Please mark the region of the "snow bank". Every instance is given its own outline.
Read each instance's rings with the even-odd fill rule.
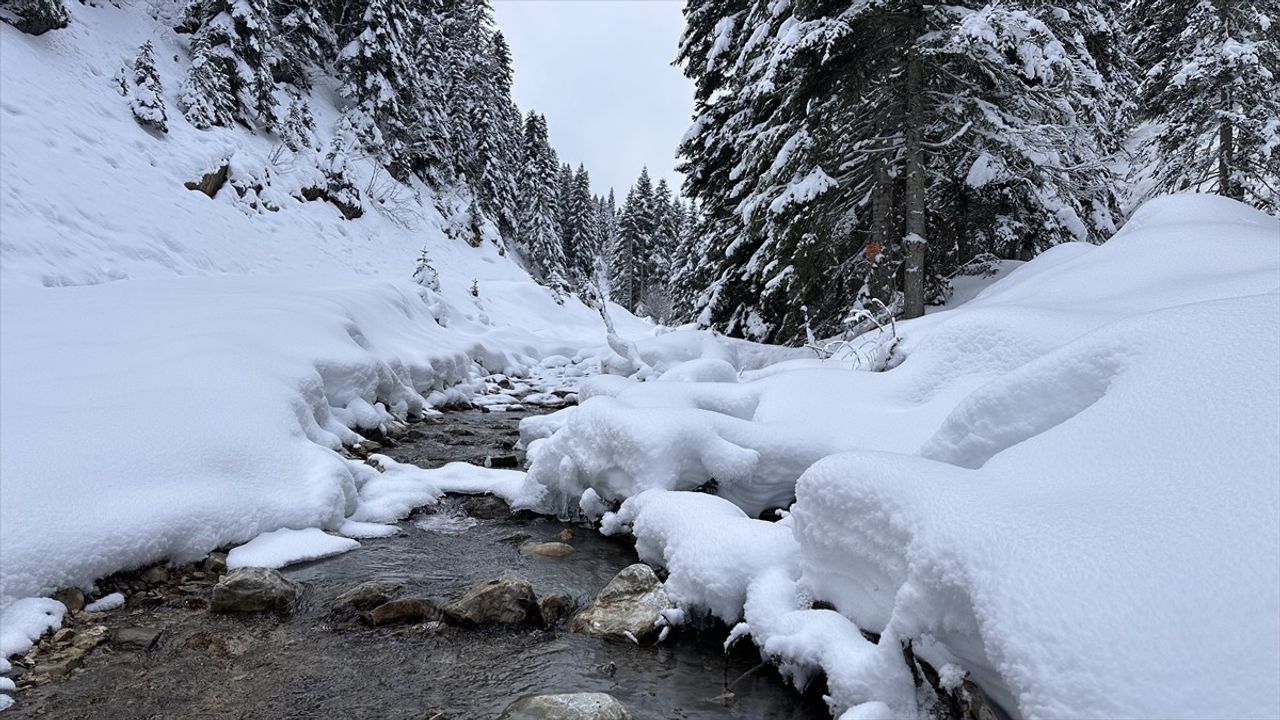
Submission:
[[[674,596],[739,626],[799,684],[821,671],[827,675],[833,709],[850,717],[909,716],[927,712],[932,693],[917,694],[898,646],[910,640],[915,656],[939,669],[951,690],[967,675],[1008,712],[1021,717],[1275,717],[1280,713],[1280,364],[1280,222],[1222,197],[1183,195],[1149,202],[1114,239],[1102,246],[1064,245],[1012,270],[965,305],[899,324],[901,364],[883,373],[853,372],[850,361],[793,360],[725,382],[632,382],[618,377],[583,383],[581,406],[521,427],[531,456],[530,477],[547,488],[546,508],[594,514],[625,500],[604,526],[611,532],[631,529],[646,560],[669,567]],[[792,514],[765,536],[750,515],[793,494]],[[716,492],[723,500],[673,491],[696,487]],[[861,639],[859,629],[882,635],[878,645]],[[811,609],[817,599],[837,610]]]
[[[360,543],[353,539],[329,534],[315,528],[296,529],[282,528],[271,532],[264,533],[245,544],[232,548],[227,555],[226,565],[228,569],[247,567],[281,568],[294,563],[331,557],[359,547]]]

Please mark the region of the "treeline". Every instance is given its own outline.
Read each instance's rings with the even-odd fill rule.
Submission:
[[[925,3],[920,0],[689,0],[679,62],[696,85],[697,117],[681,148],[688,193],[699,206],[691,270],[678,290],[679,313],[728,333],[777,342],[838,333],[858,311],[913,317],[947,297],[954,274],[988,268],[993,257],[1026,259],[1059,242],[1105,240],[1123,221],[1124,203],[1136,196],[1187,189],[1221,193],[1275,213],[1280,207],[1280,13],[1277,0],[1169,0],[1123,4],[1103,0]]]

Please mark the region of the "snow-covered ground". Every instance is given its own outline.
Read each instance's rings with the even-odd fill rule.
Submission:
[[[833,708],[846,717],[910,717],[927,710],[898,646],[905,641],[955,689],[967,675],[1008,711],[1026,717],[1277,717],[1280,710],[1280,221],[1222,197],[1182,195],[1150,201],[1107,245],[1062,245],[1021,266],[960,307],[899,324],[898,366],[881,373],[851,371],[852,362],[797,360],[743,375],[713,372],[707,361],[669,371],[664,383],[601,378],[583,383],[581,404],[522,427],[544,508],[602,514],[605,532],[632,532],[642,558],[669,570],[668,589],[690,613],[709,612],[746,633],[800,683],[825,672]],[[777,524],[754,519],[761,510],[790,507]],[[718,497],[688,492],[713,480]],[[881,635],[879,645],[864,639],[859,629]],[[836,609],[811,609],[817,599]]]

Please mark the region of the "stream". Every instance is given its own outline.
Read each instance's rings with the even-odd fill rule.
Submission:
[[[827,710],[815,692],[803,697],[764,667],[751,643],[741,643],[728,655],[722,650],[723,629],[699,634],[688,630],[655,647],[612,642],[569,632],[563,623],[550,630],[527,626],[468,629],[435,623],[379,627],[334,617],[329,610],[336,596],[369,579],[403,583],[403,596],[446,600],[508,569],[529,579],[537,592],[564,592],[584,607],[619,570],[637,560],[628,539],[608,539],[593,530],[540,517],[483,512],[475,499],[450,497],[399,522],[399,536],[362,540],[362,546],[343,555],[284,568],[285,575],[307,586],[301,601],[290,615],[227,616],[209,613],[206,600],[217,573],[191,569],[163,570],[168,576],[143,588],[134,574],[104,579],[100,588],[130,588],[128,605],[114,612],[70,617],[63,643],[97,624],[109,628],[109,638],[84,657],[80,668],[40,684],[23,684],[8,718],[303,718],[494,718],[515,698],[528,694],[599,691],[614,695],[638,718],[676,719],[715,718],[826,718]],[[382,452],[398,460],[433,468],[451,461],[508,464],[524,460],[513,449],[520,419],[530,413],[465,410],[414,425],[407,438]],[[562,560],[519,555],[522,540],[557,540],[569,529],[576,552]],[[159,634],[148,649],[127,641],[140,627]]]

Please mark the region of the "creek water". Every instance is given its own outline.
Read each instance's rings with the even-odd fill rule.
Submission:
[[[395,580],[405,585],[401,596],[448,600],[475,584],[510,570],[529,578],[537,592],[564,592],[585,604],[623,567],[637,561],[630,543],[547,518],[506,515],[496,520],[469,516],[463,499],[447,498],[399,523],[399,536],[362,541],[362,547],[342,555],[285,569],[286,575],[307,585],[299,606],[288,616],[231,617],[211,614],[201,606],[201,586],[149,597],[95,620],[116,631],[141,626],[163,630],[151,650],[124,649],[107,642],[86,658],[83,668],[63,678],[21,690],[9,718],[471,718],[494,718],[516,697],[537,693],[597,691],[613,694],[639,719],[772,718],[783,720],[829,717],[820,699],[799,695],[765,667],[748,641],[726,654],[722,648],[723,628],[699,633],[687,630],[659,645],[639,646],[569,633],[563,625],[547,630],[529,626],[475,629],[416,625],[377,628],[335,620],[329,609],[337,595],[367,580]],[[512,463],[520,413],[448,412],[441,422],[416,424],[408,439],[384,452],[398,460],[430,467],[453,461]],[[563,560],[520,556],[520,540],[554,540],[571,529],[576,552]]]

